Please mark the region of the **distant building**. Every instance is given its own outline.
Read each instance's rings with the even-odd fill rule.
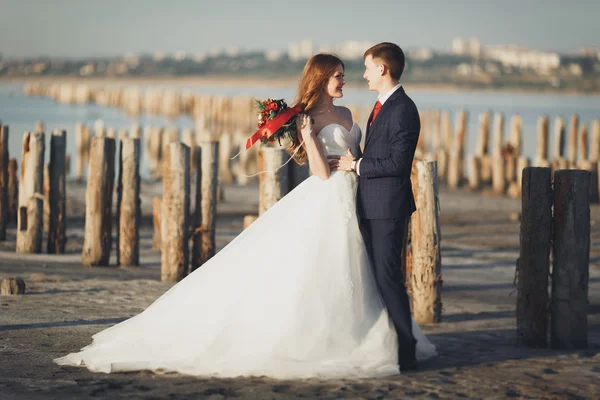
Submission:
[[[209,56],[212,57],[219,57],[223,54],[222,50],[217,48],[212,48],[214,49],[209,50]]]
[[[273,62],[278,60],[282,58],[283,54],[283,52],[279,50],[267,50],[264,52],[264,56],[267,61]]]
[[[207,59],[207,55],[204,53],[198,53],[193,56],[194,61],[198,63],[202,63]]]
[[[186,59],[187,55],[185,51],[177,51],[176,53],[175,51],[173,58],[177,61],[181,61],[185,59]]]
[[[307,60],[315,54],[315,47],[313,41],[309,40],[304,40],[300,42],[295,42],[291,43],[288,47],[288,55],[291,61]]]
[[[482,48],[481,42],[476,38],[467,38],[457,37],[452,42],[452,54],[463,56],[470,56],[474,58],[478,58],[481,56]]]
[[[153,55],[153,59],[155,62],[159,62],[163,60],[165,57],[166,56],[164,52],[155,52]]]
[[[85,76],[93,74],[95,71],[95,67],[93,63],[88,63],[80,68],[79,73],[81,76]]]
[[[239,47],[237,46],[232,46],[226,50],[226,55],[230,57],[237,57],[239,56],[241,52]]]
[[[539,73],[547,74],[560,66],[560,57],[557,53],[549,52],[544,52],[528,49],[524,47],[515,45],[501,45],[499,46],[489,46],[485,48],[485,56],[491,59],[496,60],[506,67],[512,67],[522,69],[528,69],[533,70]]]
[[[365,51],[373,45],[373,43],[368,41],[346,41],[340,44],[332,45],[324,45],[320,47],[319,52],[327,53],[331,53],[336,55],[345,60],[358,60],[363,58]]]
[[[423,49],[418,49],[408,50],[407,53],[408,57],[409,57],[414,60],[421,61],[426,61],[432,58],[433,56],[433,52],[431,49],[425,48],[421,48]]]

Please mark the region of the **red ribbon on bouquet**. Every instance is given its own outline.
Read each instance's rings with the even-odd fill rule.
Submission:
[[[246,146],[246,151],[252,146],[264,136],[269,138],[279,129],[293,117],[300,113],[303,109],[302,105],[298,105],[292,108],[287,108],[278,114],[272,119],[267,121],[267,123],[247,139]]]

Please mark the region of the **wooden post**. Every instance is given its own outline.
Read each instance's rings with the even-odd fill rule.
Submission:
[[[9,222],[9,198],[8,194],[9,174],[8,167],[9,169],[9,150],[8,146],[9,140],[9,127],[0,124],[0,241],[6,241],[7,226]]]
[[[84,127],[82,123],[77,123],[75,127],[75,133],[76,155],[75,176],[76,180],[80,181],[83,180],[85,166],[87,161],[86,153],[89,152],[89,145],[87,142],[85,135]]]
[[[568,164],[569,168],[573,168],[576,166],[577,156],[577,141],[578,143],[577,137],[578,131],[579,117],[577,114],[573,114],[570,119],[569,132],[569,137],[568,160]]]
[[[162,161],[163,137],[162,132],[159,128],[147,126],[149,132],[145,136],[147,139],[147,151],[148,157],[150,161],[151,167],[151,175],[153,179],[158,179],[161,175]]]
[[[493,192],[498,195],[504,193],[506,187],[505,164],[505,159],[500,155],[494,155],[492,160],[493,164]]]
[[[196,201],[194,229],[193,251],[192,258],[192,270],[196,270],[216,254],[216,244],[215,240],[216,228],[216,218],[217,194],[219,175],[219,148],[220,144],[218,141],[202,140],[199,143],[199,159],[197,167]]]
[[[442,149],[438,152],[437,156],[438,164],[438,177],[443,181],[447,180],[448,163],[452,140],[453,135],[452,131],[450,118],[451,118],[449,110],[442,110],[440,114],[440,132],[442,145]]]
[[[284,196],[289,192],[289,186],[288,175],[285,167],[278,169],[287,160],[287,153],[278,147],[264,147],[260,149],[264,163],[264,169],[266,172],[259,177],[263,180],[259,200],[259,217]]]
[[[415,187],[417,210],[410,219],[411,231],[412,262],[410,276],[411,281],[410,285],[412,293],[412,309],[414,317],[417,323],[422,324],[440,322],[442,309],[441,292],[442,282],[441,243],[441,234],[439,216],[438,182],[437,177],[437,161],[416,162],[417,178]]]
[[[535,160],[535,166],[540,167],[548,167],[550,166],[548,154],[549,130],[549,119],[547,115],[544,115],[538,118],[537,129],[538,133],[537,140],[537,148]]]
[[[600,161],[600,119],[597,119],[592,122],[591,131],[591,138],[590,153],[589,160],[596,163]]]
[[[438,162],[438,175],[439,181],[445,181],[446,177],[447,177],[448,161],[448,153],[444,150],[439,150],[436,155],[436,158]]]
[[[247,229],[250,225],[258,219],[258,216],[256,215],[245,215],[243,221],[243,230]]]
[[[65,251],[66,239],[66,166],[66,131],[53,130],[50,142],[49,184],[49,203],[50,213],[49,228],[47,250],[48,254],[63,254]]]
[[[287,170],[288,174],[289,190],[290,191],[294,189],[306,179],[310,176],[310,172],[308,162],[303,165],[299,165],[293,161],[291,161],[283,168]]]
[[[44,195],[43,204],[43,232],[49,232],[50,214],[49,192],[50,190],[50,179],[49,164],[45,163],[43,171],[43,197]]]
[[[18,223],[16,251],[19,253],[42,253],[43,205],[43,175],[45,148],[45,137],[44,133],[36,132],[34,133],[28,132],[24,134],[21,167],[21,178],[19,181],[19,200]]]
[[[512,153],[514,155],[515,159],[521,155],[522,149],[522,141],[523,121],[521,115],[514,115],[511,117],[510,124],[509,138],[508,142],[511,146],[513,150]]]
[[[189,171],[189,148],[178,142],[171,142],[166,147],[163,168],[163,193],[161,219],[161,281],[176,282],[184,278],[188,269],[188,221],[190,194]]]
[[[38,133],[44,133],[45,131],[45,129],[43,121],[37,121],[35,124],[35,132]]]
[[[483,112],[479,114],[478,125],[478,133],[475,152],[475,155],[480,158],[489,153],[489,126],[490,112]]]
[[[196,170],[197,162],[197,151],[198,153],[194,132],[190,129],[184,129],[182,132],[182,143],[189,147],[190,151],[190,176],[193,176]]]
[[[153,235],[153,243],[152,245],[153,249],[161,250],[161,223],[162,197],[153,197],[153,228],[154,226]]]
[[[492,152],[492,157],[502,156],[502,151],[504,139],[504,115],[501,113],[496,113],[494,117],[494,132]]]
[[[9,221],[16,224],[18,217],[18,201],[19,191],[18,168],[18,164],[16,158],[9,159],[8,170],[8,201]]]
[[[118,141],[118,151],[117,155],[116,162],[118,166],[118,170],[116,182],[116,187],[117,201],[115,209],[116,233],[115,243],[116,243],[115,249],[116,255],[116,265],[118,266],[122,265],[120,259],[120,223],[121,219],[120,217],[122,198],[123,185],[122,181],[123,173],[123,144],[122,140],[128,136],[126,131],[122,131]]]
[[[555,172],[554,179],[554,226],[551,313],[551,347],[556,348],[584,348],[588,346],[587,323],[590,245],[590,219],[589,196],[590,173],[586,171],[576,170],[571,171],[564,170]]]
[[[564,160],[565,167],[566,169],[565,146],[565,120],[561,117],[556,117],[554,125],[554,157],[553,164],[558,164],[562,166],[563,162],[559,160]]]
[[[230,163],[231,152],[232,142],[231,134],[227,133],[223,133],[219,138],[219,147],[220,151],[219,158],[219,179],[221,184],[231,184],[233,181],[233,176],[231,172]]]
[[[445,148],[445,152],[449,157],[453,144],[453,132],[452,127],[451,114],[449,110],[443,110],[441,114],[440,122],[441,128],[441,132]]]
[[[431,124],[432,144],[431,153],[435,156],[438,152],[438,151],[442,150],[442,140],[440,126],[440,110],[433,109],[431,116]]]
[[[86,266],[108,266],[109,264],[112,241],[112,203],[114,184],[115,160],[115,140],[110,138],[94,137],[92,141],[88,171],[88,178],[86,190],[86,212],[84,242],[82,253],[82,263]]]
[[[97,119],[94,123],[93,127],[94,131],[94,135],[99,138],[104,138],[106,135],[104,124],[104,123],[101,119]]]
[[[122,190],[119,217],[119,265],[132,266],[139,266],[139,233],[141,213],[140,188],[140,175],[139,171],[140,163],[140,139],[127,138],[121,139],[121,148]]]
[[[468,176],[469,188],[472,190],[479,190],[481,187],[481,159],[476,156],[469,156],[468,163]]]
[[[590,172],[590,182],[589,186],[590,188],[589,197],[590,203],[598,203],[600,199],[599,187],[598,172],[598,163],[587,160],[582,160],[584,161],[580,161],[579,168]]]
[[[548,282],[552,233],[552,208],[553,198],[550,168],[527,167],[522,171],[522,213],[520,231],[520,254],[517,263],[517,303],[516,307],[517,321],[517,345],[542,348],[547,346],[548,307]]]
[[[516,182],[516,162],[517,158],[516,158],[515,154],[511,153],[507,153],[504,158],[505,162],[505,172],[504,170],[506,182],[508,184]]]
[[[22,278],[11,277],[0,280],[0,295],[19,295],[25,293],[26,286],[25,282]]]
[[[580,166],[588,159],[588,131],[586,123],[582,123],[579,130],[578,139],[578,160],[577,164],[581,169],[586,169]]]
[[[527,157],[523,157],[523,156],[518,158],[517,163],[517,183],[519,187],[522,187],[522,180],[523,172],[525,168],[530,167],[530,159]],[[545,167],[543,168],[547,168],[549,167]]]

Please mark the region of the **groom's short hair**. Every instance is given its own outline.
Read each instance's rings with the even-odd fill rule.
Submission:
[[[386,66],[390,73],[391,78],[395,80],[399,80],[403,72],[405,65],[405,57],[401,48],[396,44],[388,42],[383,42],[370,47],[364,54],[364,58],[370,55],[376,64],[380,63]]]

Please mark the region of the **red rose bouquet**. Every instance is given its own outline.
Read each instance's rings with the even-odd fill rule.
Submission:
[[[246,149],[248,149],[259,140],[263,143],[277,140],[281,146],[281,138],[287,138],[293,141],[297,140],[296,117],[304,108],[300,105],[290,108],[283,99],[269,99],[265,100],[257,100],[256,104],[258,111],[258,130],[247,140]]]

